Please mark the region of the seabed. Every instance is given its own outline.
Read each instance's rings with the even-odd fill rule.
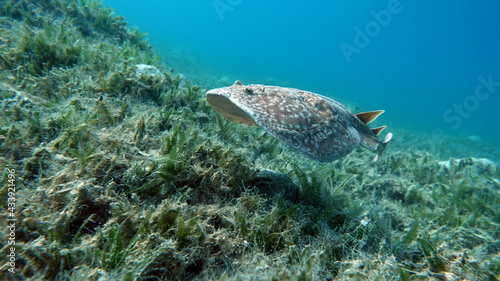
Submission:
[[[6,225],[0,228],[1,267],[0,280],[498,280],[500,276],[500,171],[495,162],[500,158],[498,149],[473,140],[442,136],[439,140],[390,127],[395,137],[379,161],[372,163],[373,153],[362,148],[333,163],[317,163],[290,152],[262,130],[233,124],[218,115],[205,103],[204,92],[214,85],[195,85],[162,61],[138,30],[130,30],[123,19],[95,0],[69,0],[15,1],[1,0],[0,5],[0,86],[1,216]],[[465,151],[478,156],[469,158]]]

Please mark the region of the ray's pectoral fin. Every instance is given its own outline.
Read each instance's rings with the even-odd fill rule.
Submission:
[[[377,137],[370,134],[361,134],[360,137],[360,141],[363,146],[371,150],[377,150],[380,145],[381,142],[380,141]]]

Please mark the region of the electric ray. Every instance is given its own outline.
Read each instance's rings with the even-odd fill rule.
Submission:
[[[387,134],[383,142],[377,136],[386,126],[370,129],[367,125],[385,111],[380,110],[353,114],[346,107],[331,99],[314,93],[291,88],[261,85],[244,85],[237,80],[232,86],[209,90],[206,94],[206,99],[210,106],[227,119],[234,122],[251,126],[260,126],[290,149],[311,159],[322,162],[332,161],[343,157],[351,152],[360,144],[369,149],[377,151],[376,161],[392,136],[391,132]]]

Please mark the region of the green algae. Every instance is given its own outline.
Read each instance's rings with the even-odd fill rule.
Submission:
[[[244,128],[229,122],[212,111],[203,101],[204,86],[194,85],[165,66],[138,30],[129,30],[123,20],[98,1],[3,1],[0,13],[0,26],[4,35],[0,52],[0,82],[2,115],[0,121],[1,179],[6,183],[8,167],[18,170],[18,218],[16,275],[7,273],[5,264],[1,266],[0,279],[117,280],[355,280],[498,279],[500,270],[498,166],[473,157],[440,162],[436,156],[434,143],[421,140],[418,147],[409,146],[417,136],[401,133],[381,159],[374,164],[370,152],[360,150],[332,163],[315,163],[289,152],[258,128]],[[5,183],[0,191],[0,199],[5,203],[8,193]],[[1,238],[2,253],[8,249]],[[3,227],[0,236],[8,237]]]

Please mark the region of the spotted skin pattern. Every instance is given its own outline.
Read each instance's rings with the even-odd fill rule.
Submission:
[[[370,128],[341,104],[329,98],[314,93],[291,88],[261,85],[244,85],[237,81],[232,86],[214,89],[207,92],[207,102],[222,115],[232,121],[249,125],[258,125],[293,151],[320,162],[329,162],[343,157],[351,152],[360,144],[372,150],[383,150],[384,145]],[[240,116],[236,120],[235,116]]]

